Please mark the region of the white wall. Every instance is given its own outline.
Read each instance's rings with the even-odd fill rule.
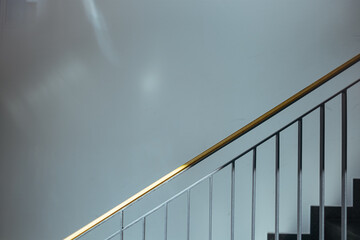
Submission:
[[[1,12],[0,79],[0,236],[0,240],[31,239],[58,239],[67,235],[116,205],[171,170],[185,162],[334,68],[360,52],[360,2],[353,0],[286,1],[180,0],[176,1],[110,0],[77,0],[49,1],[0,0]]]

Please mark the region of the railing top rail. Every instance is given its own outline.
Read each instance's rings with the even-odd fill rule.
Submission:
[[[224,147],[267,120],[288,107],[303,97],[316,89],[325,83],[350,67],[360,61],[360,53],[354,57],[303,89],[286,100],[235,132],[187,162],[161,178],[139,192],[104,214],[83,227],[67,237],[63,240],[73,240],[100,224],[115,214],[131,204],[164,183],[193,166]]]

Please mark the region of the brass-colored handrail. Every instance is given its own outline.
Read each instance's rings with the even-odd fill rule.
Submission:
[[[128,199],[88,224],[67,237],[63,240],[73,240],[100,224],[110,217],[145,195],[170,179],[193,166],[240,137],[273,116],[286,108],[306,95],[313,91],[351,66],[360,61],[360,53],[354,57],[338,67],[297,93],[251,122],[219,142],[187,162],[161,178]]]

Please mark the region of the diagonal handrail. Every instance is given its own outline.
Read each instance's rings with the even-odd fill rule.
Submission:
[[[195,165],[240,137],[254,128],[288,107],[303,97],[316,89],[342,72],[349,68],[356,63],[360,61],[360,53],[346,62],[319,79],[270,110],[248,124],[222,140],[184,164],[174,170],[153,183],[128,199],[104,214],[65,238],[64,240],[73,240],[97,226],[115,214],[153,190],[174,177]]]

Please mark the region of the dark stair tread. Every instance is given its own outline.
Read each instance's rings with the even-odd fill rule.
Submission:
[[[360,240],[360,179],[353,179],[353,207],[347,207],[347,240]],[[325,228],[325,236],[324,236],[326,240],[337,240],[341,239],[341,206],[324,206]],[[319,232],[319,206],[311,206],[310,218],[310,234],[302,234],[302,240],[318,240]],[[297,240],[297,235],[295,234],[279,234],[279,240]],[[268,233],[267,240],[275,240],[275,233]]]
[[[353,182],[353,206],[356,208],[360,208],[360,179],[354,179]]]
[[[279,240],[296,240],[297,238],[297,234],[285,234],[281,233],[280,235],[279,233]],[[311,240],[311,238],[310,234],[302,234],[302,240]],[[268,233],[268,235],[267,239],[270,240],[274,240],[275,238],[275,234],[273,233]]]
[[[325,220],[325,231],[326,233],[328,227],[326,223],[331,219],[332,220],[337,220],[341,221],[341,207],[337,206],[325,206],[325,210],[324,214]],[[311,210],[310,233],[313,236],[318,236],[319,234],[319,207],[317,206],[311,206]],[[348,223],[352,222],[352,221],[356,222],[360,217],[360,209],[358,208],[351,207],[347,207],[347,213]]]
[[[341,239],[341,219],[329,219],[326,221],[325,230],[325,238],[328,239]],[[348,219],[347,224],[347,239],[350,240],[360,240],[360,218],[356,219]]]
[[[341,218],[341,207],[339,206],[325,206],[325,210],[324,215],[325,215],[325,219],[330,219]],[[352,219],[356,219],[359,218],[360,214],[360,208],[351,207],[347,207],[347,214],[348,218]],[[318,219],[319,210],[319,206],[311,206],[311,216],[316,215],[316,219]]]

